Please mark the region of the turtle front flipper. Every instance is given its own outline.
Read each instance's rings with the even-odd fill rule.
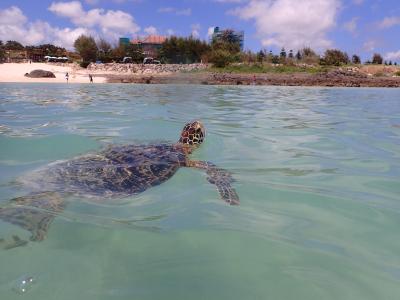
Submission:
[[[207,178],[208,182],[212,184],[216,185],[218,191],[220,196],[223,200],[231,205],[239,205],[240,201],[238,196],[235,190],[231,185],[234,180],[231,174],[227,171],[218,167],[212,163],[203,161],[188,161],[187,166],[201,169],[206,170]]]
[[[31,234],[30,241],[39,241],[44,240],[48,231],[49,227],[55,216],[65,208],[65,203],[59,194],[55,192],[45,192],[41,193],[33,194],[27,196],[15,198],[10,201],[6,207],[0,207],[0,218],[2,220],[18,226],[30,232]],[[17,241],[20,241],[19,237]]]

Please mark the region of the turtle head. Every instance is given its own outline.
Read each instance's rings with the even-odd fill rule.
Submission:
[[[193,146],[201,144],[204,140],[205,136],[205,129],[203,125],[200,121],[192,121],[194,122],[187,123],[184,127],[181,133],[180,140],[179,138],[179,143],[185,145]]]

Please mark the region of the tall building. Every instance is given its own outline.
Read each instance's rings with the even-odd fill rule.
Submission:
[[[214,31],[211,37],[211,42],[220,40],[224,39],[228,39],[230,41],[235,43],[235,42],[239,44],[241,51],[243,51],[244,45],[244,31],[237,31],[230,29],[224,29],[222,30],[218,27],[214,27]]]
[[[126,37],[120,37],[119,40],[119,44],[120,46],[125,45],[129,45],[130,41],[130,39]]]

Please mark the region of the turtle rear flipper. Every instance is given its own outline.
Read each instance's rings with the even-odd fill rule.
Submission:
[[[7,207],[0,208],[0,218],[2,220],[18,226],[30,232],[31,234],[30,241],[40,241],[45,239],[49,227],[55,216],[65,208],[65,203],[59,194],[55,192],[42,192],[44,193],[33,194],[26,196],[12,199]]]

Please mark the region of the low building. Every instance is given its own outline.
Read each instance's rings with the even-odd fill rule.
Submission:
[[[241,51],[243,51],[244,45],[244,31],[237,31],[230,29],[222,29],[222,30],[218,27],[214,27],[214,31],[211,37],[211,42],[216,41],[223,39],[228,39],[232,41],[233,42],[237,42],[239,46]]]
[[[144,38],[139,38],[131,40],[131,44],[139,46],[142,50],[144,56],[156,58],[158,56],[158,52],[162,45],[166,40],[167,38],[163,36],[154,35],[150,35]]]

